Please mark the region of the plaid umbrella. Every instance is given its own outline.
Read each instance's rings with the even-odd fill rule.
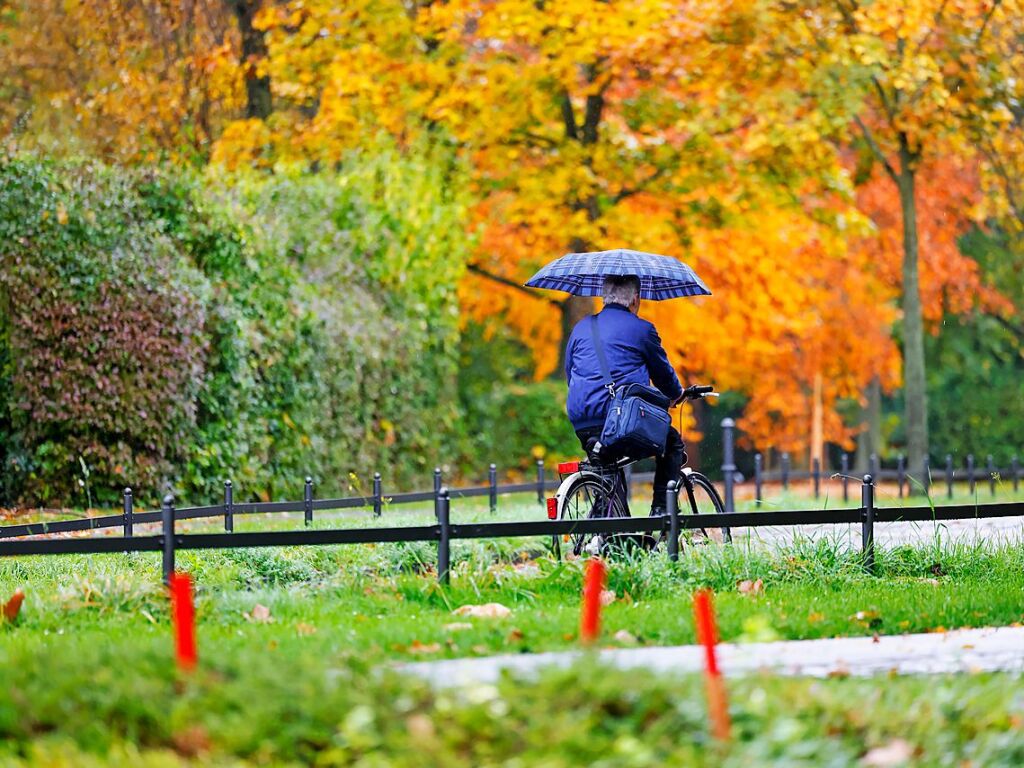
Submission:
[[[712,294],[709,289],[690,267],[674,258],[626,249],[568,254],[546,265],[527,282],[527,286],[561,291],[580,296],[600,296],[606,276],[638,276],[641,283],[641,298],[657,301],[676,298]]]

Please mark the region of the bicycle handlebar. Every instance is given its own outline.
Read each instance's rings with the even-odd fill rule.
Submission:
[[[707,396],[717,396],[712,385],[693,385],[683,390],[681,400],[688,400],[706,397]]]

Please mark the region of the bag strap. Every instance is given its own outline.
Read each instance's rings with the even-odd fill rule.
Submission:
[[[608,389],[611,396],[614,398],[615,394],[615,384],[610,372],[605,355],[598,328],[598,319],[597,315],[592,315],[590,319],[590,325],[592,340],[594,345],[595,351],[602,374],[607,381],[605,385]]]

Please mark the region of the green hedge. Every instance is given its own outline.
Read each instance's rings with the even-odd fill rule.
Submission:
[[[134,485],[150,503],[169,485],[197,500],[218,495],[224,478],[232,476],[243,495],[267,498],[297,494],[306,473],[314,475],[323,493],[345,492],[379,468],[391,483],[405,483],[454,450],[453,425],[457,420],[457,283],[466,257],[461,202],[446,190],[457,189],[456,169],[430,148],[402,154],[386,147],[331,174],[195,179],[160,171],[118,171],[95,164],[57,164],[29,156],[6,157],[0,164],[0,283],[3,289],[0,431],[3,439],[3,488],[8,503],[79,504],[114,501],[124,484]]]

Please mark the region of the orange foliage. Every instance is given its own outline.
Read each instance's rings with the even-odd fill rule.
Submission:
[[[972,225],[974,210],[981,202],[981,187],[976,166],[952,158],[944,158],[918,170],[917,213],[922,311],[925,320],[936,334],[944,314],[964,314],[977,307],[989,312],[1013,311],[1012,305],[996,291],[982,282],[978,264],[959,250],[957,240]],[[872,235],[855,241],[854,247],[863,253],[865,260],[885,283],[898,291],[902,286],[903,227],[898,190],[880,169],[876,169],[868,181],[857,189],[857,205],[876,227]]]

